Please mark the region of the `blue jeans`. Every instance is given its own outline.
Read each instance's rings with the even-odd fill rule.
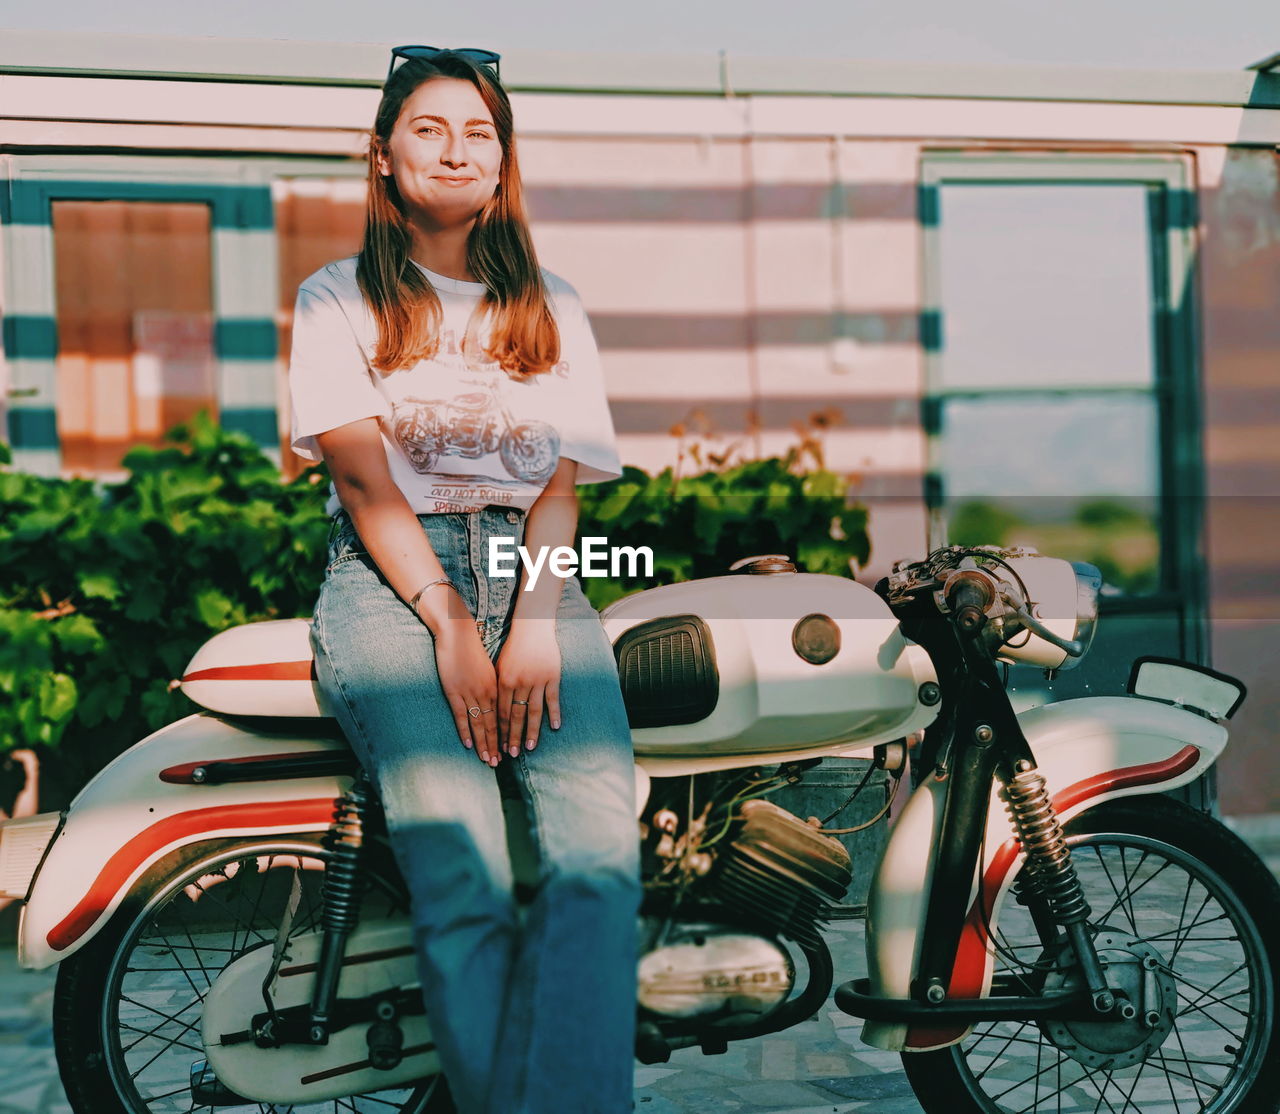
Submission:
[[[407,884],[424,1000],[444,1072],[461,1114],[619,1114],[632,1109],[637,907],[640,897],[631,740],[609,641],[575,578],[566,580],[555,622],[562,659],[560,730],[544,723],[536,750],[501,759],[522,796],[539,859],[540,881],[521,924],[517,911],[497,773],[461,745],[438,679],[432,635],[391,589],[365,550],[344,512],[335,518],[327,570],[311,626],[317,678],[327,710],[336,717],[381,796],[394,852]],[[522,538],[523,513],[492,507],[475,513],[423,515],[418,518],[441,563],[475,618],[490,656],[496,656],[508,630],[517,581],[486,576],[490,537]]]

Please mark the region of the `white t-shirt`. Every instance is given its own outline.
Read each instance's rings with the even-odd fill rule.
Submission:
[[[292,404],[292,449],[306,460],[322,459],[314,436],[364,417],[378,418],[391,476],[416,513],[459,513],[493,504],[529,509],[563,457],[578,462],[577,483],[597,482],[618,476],[621,472],[596,344],[578,295],[570,285],[548,272],[542,272],[560,334],[561,360],[545,374],[511,377],[483,354],[488,322],[471,317],[486,290],[483,284],[452,279],[420,268],[438,293],[442,309],[441,336],[436,356],[387,375],[371,366],[377,342],[377,324],[358,288],[354,255],[321,268],[301,283],[296,304],[289,378]],[[341,506],[332,488],[326,511],[334,514]]]

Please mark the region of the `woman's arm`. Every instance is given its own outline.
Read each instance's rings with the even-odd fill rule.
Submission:
[[[376,418],[364,418],[315,436],[329,469],[341,504],[352,519],[360,539],[389,584],[407,604],[425,584],[445,576],[444,570],[406,499],[390,475]],[[497,691],[495,671],[467,609],[455,591],[442,585],[423,594],[417,604],[417,616],[431,631],[435,640],[437,669],[463,745],[475,748],[480,759],[496,766],[500,755],[494,713],[470,717],[467,708],[495,709]]]
[[[522,574],[510,632],[497,662],[499,727],[501,743],[512,756],[518,755],[522,744],[530,751],[536,746],[544,711],[552,729],[559,729],[561,722],[559,698],[560,657],[554,621],[564,585],[561,578],[544,569],[533,587],[526,591]],[[563,458],[547,485],[528,512],[523,544],[532,554],[574,544],[578,513],[576,489],[577,462]]]

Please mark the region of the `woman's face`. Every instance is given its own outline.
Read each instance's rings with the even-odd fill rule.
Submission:
[[[497,189],[502,159],[501,147],[491,114],[477,88],[467,80],[442,77],[423,82],[406,100],[387,143],[378,156],[378,172],[392,175],[410,216],[442,227],[473,221]]]

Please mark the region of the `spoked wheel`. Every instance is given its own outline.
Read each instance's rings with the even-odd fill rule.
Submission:
[[[340,1114],[453,1114],[454,1108],[441,1075],[407,1086],[296,1106],[246,1101],[219,1091],[217,1080],[202,1072],[201,1003],[219,973],[235,959],[254,949],[273,947],[292,896],[299,896],[288,938],[318,930],[322,911],[321,885],[329,853],[309,837],[265,837],[257,841],[204,844],[165,861],[144,876],[102,932],[60,966],[54,1000],[54,1038],[60,1072],[70,1103],[78,1114],[181,1114],[214,1109],[241,1114]],[[366,873],[372,882],[361,907],[361,919],[404,914],[404,901],[393,872],[369,862]]]
[[[1274,1114],[1280,1104],[1280,1044],[1276,1032],[1279,967],[1267,944],[1280,920],[1280,887],[1250,849],[1222,825],[1203,814],[1164,798],[1108,804],[1083,815],[1067,827],[1073,861],[1092,909],[1091,928],[1109,980],[1131,1004],[1133,1017],[1080,1022],[982,1022],[959,1044],[937,1051],[902,1055],[908,1077],[923,1107],[932,1114],[1255,1114]],[[1058,949],[1044,949],[1026,907],[1009,896],[998,911],[996,975],[1017,976],[1027,988],[1068,989],[1080,984],[1073,971],[1052,970]]]

